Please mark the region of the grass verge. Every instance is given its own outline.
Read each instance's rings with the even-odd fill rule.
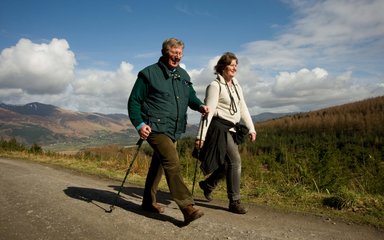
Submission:
[[[315,215],[323,217],[328,220],[335,219],[350,223],[371,225],[380,228],[384,228],[384,196],[373,196],[361,195],[346,192],[335,196],[325,193],[315,193],[307,190],[299,185],[293,186],[284,186],[284,189],[274,186],[267,185],[264,183],[255,183],[248,179],[243,179],[242,192],[242,200],[244,203],[265,206],[283,211]],[[125,163],[116,163],[116,160],[103,160],[79,159],[73,155],[53,154],[33,154],[25,152],[0,151],[0,156],[6,158],[26,160],[60,167],[95,176],[121,181],[124,177],[129,164],[128,157]],[[131,171],[127,182],[144,187],[145,178],[149,160],[147,156],[139,154],[137,159]],[[213,198],[225,201],[227,200],[225,183],[221,183],[213,193]],[[168,191],[168,187],[163,177],[159,185],[159,190]],[[202,192],[196,183],[195,188],[195,195],[204,199]],[[190,189],[192,185],[191,178],[185,177],[185,181]],[[201,174],[198,179],[202,178]]]

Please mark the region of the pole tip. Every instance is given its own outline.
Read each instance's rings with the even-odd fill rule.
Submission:
[[[105,210],[105,212],[110,213],[114,210],[115,207],[112,205],[111,205],[109,210]]]

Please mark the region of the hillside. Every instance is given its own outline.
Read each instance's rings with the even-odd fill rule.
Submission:
[[[96,146],[106,144],[113,144],[128,145],[137,142],[137,133],[133,128],[127,115],[121,114],[105,114],[95,113],[77,112],[42,103],[35,102],[24,105],[11,105],[0,103],[0,138],[7,140],[14,138],[19,142],[27,145],[31,145],[35,143],[49,150],[57,151],[76,150],[92,146]],[[254,121],[256,122],[283,116],[288,114],[283,114],[265,113],[253,117]],[[185,136],[194,136],[197,130],[197,125],[188,125]]]
[[[130,145],[137,141],[137,134],[131,124],[127,115],[121,114],[108,114],[77,112],[41,103],[36,102],[23,105],[8,105],[0,102],[0,138],[7,140],[14,138],[19,142],[28,145],[36,143],[42,146],[46,149],[55,151],[76,150],[87,147],[108,144]],[[362,131],[376,131],[377,126],[381,124],[384,117],[383,97],[379,97],[362,101],[305,113],[262,113],[252,117],[258,131],[265,127],[270,127],[278,131],[298,130],[311,129],[311,131],[346,131],[350,129]],[[185,136],[195,136],[197,129],[197,125],[188,125]]]
[[[97,142],[105,143],[116,137],[128,139],[136,132],[132,132],[132,126],[127,115],[119,114],[114,114],[108,115],[96,113],[88,113],[71,111],[54,106],[35,102],[24,105],[14,105],[0,104],[0,137],[6,140],[14,137],[18,141],[28,145],[35,143],[44,146],[63,143],[76,145],[79,141],[86,142],[91,145],[93,141],[97,146]]]
[[[298,133],[304,131],[316,133],[327,132],[346,133],[350,132],[351,134],[362,133],[372,133],[383,136],[384,108],[384,96],[381,96],[360,101],[327,108],[309,112],[292,114],[293,115],[262,122],[257,124],[258,128],[274,128],[278,131],[291,132],[296,132]]]
[[[373,194],[384,194],[384,189],[384,95],[356,102],[305,113],[301,113],[255,124],[258,133],[256,144],[247,143],[243,149],[246,150],[247,158],[253,162],[257,159],[263,167],[262,175],[266,172],[279,171],[283,172],[287,175],[284,180],[293,185],[298,184],[312,188],[318,192],[339,191],[351,191],[359,193],[363,192]],[[255,168],[248,174],[257,174]],[[245,171],[250,170],[246,167]]]

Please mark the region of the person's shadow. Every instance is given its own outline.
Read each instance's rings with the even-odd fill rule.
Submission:
[[[134,201],[130,201],[125,197],[122,194],[135,198],[141,203],[144,189],[132,186],[127,187],[123,187],[118,198],[117,198],[117,193],[120,188],[120,186],[111,185],[110,188],[114,189],[114,191],[110,191],[98,189],[78,187],[70,186],[63,190],[66,195],[72,198],[84,201],[92,204],[101,209],[107,213],[111,213],[115,207],[119,207],[125,210],[133,212],[149,218],[156,219],[162,221],[166,221],[170,222],[179,227],[185,226],[184,222],[169,216],[165,214],[160,214],[152,213],[145,211],[141,208],[141,204],[136,204]],[[158,191],[156,197],[157,202],[164,205],[169,205],[172,199],[170,194],[162,191]],[[195,198],[196,205],[203,207],[215,209],[226,210],[225,208],[218,206],[210,204],[205,200]],[[108,209],[100,203],[109,205]],[[115,206],[112,209],[111,206]]]
[[[111,208],[111,206],[119,207],[125,210],[133,212],[149,218],[157,219],[157,220],[170,222],[179,227],[184,227],[184,222],[164,214],[160,214],[152,213],[142,210],[141,205],[137,204],[133,201],[131,201],[123,196],[121,194],[124,194],[134,198],[140,199],[141,204],[141,197],[143,194],[143,189],[135,187],[123,187],[121,192],[118,198],[116,198],[120,186],[108,186],[116,190],[116,192],[109,191],[105,190],[88,188],[70,186],[63,190],[66,195],[72,198],[84,201],[92,204],[103,210],[107,213],[111,213],[115,207]],[[158,203],[167,205],[171,203],[171,199],[170,194],[160,191],[156,195]],[[110,206],[107,210],[101,203],[106,204]]]

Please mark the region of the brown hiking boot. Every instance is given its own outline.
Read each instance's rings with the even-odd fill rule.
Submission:
[[[164,211],[164,207],[162,207],[157,203],[154,203],[150,204],[142,204],[142,209],[149,212],[156,213],[163,213]]]
[[[229,211],[233,213],[239,214],[243,214],[247,213],[247,211],[244,206],[240,203],[240,200],[234,200],[236,201],[231,201],[229,205]]]
[[[193,221],[203,216],[204,214],[205,213],[201,210],[193,207],[193,205],[188,205],[188,206],[182,209],[181,210],[184,216],[184,224],[187,225]]]

